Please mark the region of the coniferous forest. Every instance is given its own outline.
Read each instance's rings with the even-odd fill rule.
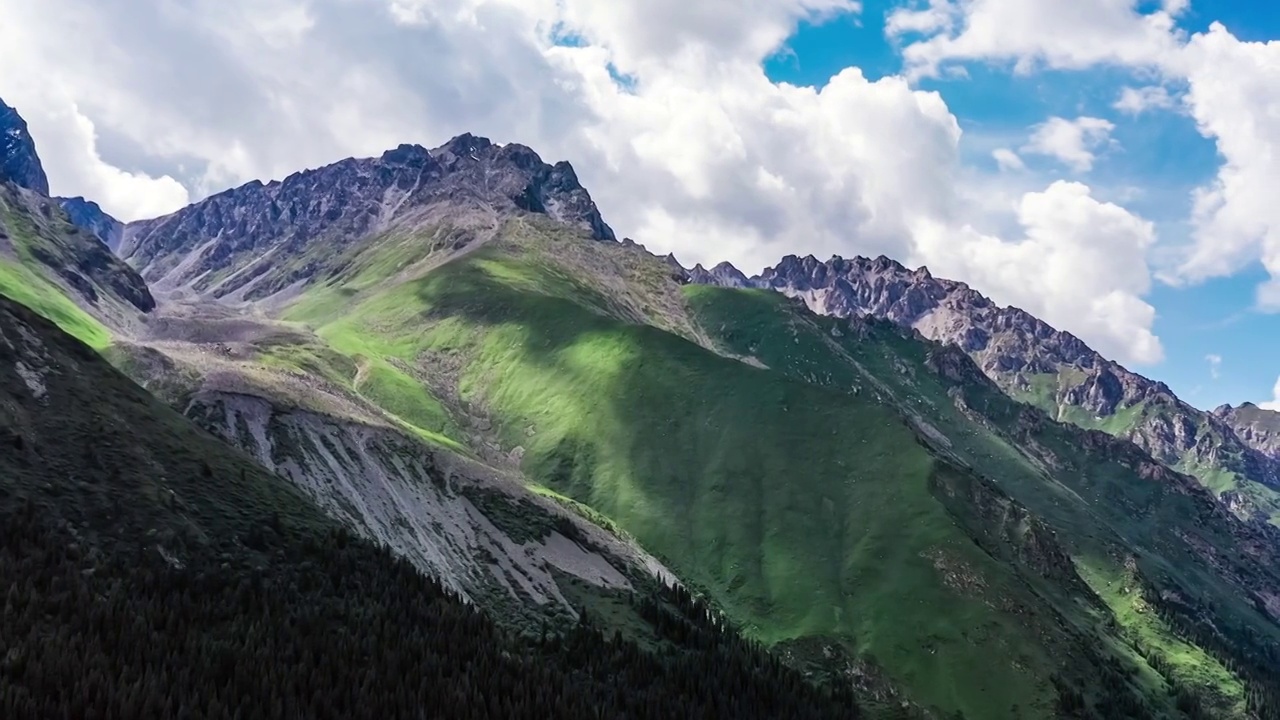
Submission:
[[[0,716],[10,720],[33,718],[602,718],[854,718],[860,715],[851,697],[819,689],[763,651],[721,628],[685,593],[669,592],[664,600],[637,601],[671,649],[653,654],[616,635],[606,637],[584,613],[577,626],[531,638],[512,637],[402,561],[339,530],[317,535],[267,527],[255,540],[272,560],[265,567],[249,567],[240,559],[195,552],[176,565],[152,548],[107,557],[78,543],[68,531],[48,526],[31,504],[5,516],[0,524],[0,586],[4,593],[0,638]]]

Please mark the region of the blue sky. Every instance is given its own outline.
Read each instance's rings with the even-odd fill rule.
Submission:
[[[1080,71],[1042,71],[1017,76],[1006,66],[972,63],[966,65],[967,77],[923,80],[919,87],[940,92],[966,134],[961,147],[968,164],[993,165],[989,151],[994,147],[1015,146],[1026,138],[1028,127],[1053,116],[1074,117],[1082,114],[1106,119],[1116,124],[1112,137],[1121,149],[1103,154],[1088,173],[1064,174],[1062,168],[1045,169],[1045,178],[1068,177],[1088,182],[1099,195],[1157,223],[1161,246],[1186,241],[1192,190],[1213,178],[1220,164],[1214,143],[1199,133],[1192,118],[1180,113],[1160,112],[1129,116],[1111,107],[1122,87],[1145,84],[1123,68],[1097,68]],[[1165,346],[1164,362],[1134,369],[1170,385],[1179,396],[1199,407],[1210,408],[1223,403],[1269,400],[1280,364],[1280,316],[1253,311],[1255,287],[1268,276],[1257,262],[1241,274],[1178,289],[1156,281],[1147,299],[1158,312],[1154,330]],[[805,25],[765,67],[773,81],[820,86],[846,66],[858,66],[871,80],[903,72],[903,59],[884,31],[886,14],[902,3],[868,0],[860,17],[843,17],[818,25]],[[1280,4],[1253,0],[1196,0],[1178,24],[1190,33],[1205,31],[1213,20],[1223,23],[1241,42],[1280,39]],[[1213,373],[1207,355],[1220,356],[1220,367]]]

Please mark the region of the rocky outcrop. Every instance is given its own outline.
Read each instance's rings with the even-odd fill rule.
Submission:
[[[117,251],[124,234],[124,224],[102,210],[97,203],[80,197],[54,198],[75,225],[104,243],[113,252]]]
[[[1227,405],[1220,406],[1213,411],[1213,415],[1232,428],[1244,443],[1273,459],[1280,460],[1280,412],[1264,409],[1252,403],[1247,402],[1238,407]]]
[[[71,223],[56,201],[10,183],[0,185],[0,258],[5,243],[23,248],[13,256],[24,258],[35,270],[68,289],[68,296],[94,314],[106,318],[112,314],[105,299],[121,302],[139,311],[148,312],[155,307],[155,302],[144,280],[125,263],[113,255],[106,246]]]
[[[668,581],[671,575],[651,557],[553,502],[530,494],[523,486],[465,458],[432,449],[395,431],[296,409],[283,409],[261,397],[205,390],[195,394],[184,414],[304,490],[325,512],[359,534],[392,550],[460,595],[491,610],[519,613],[541,608],[570,617],[577,611],[560,587],[562,576],[603,590],[631,590],[635,581],[655,577]]]
[[[599,241],[616,239],[568,162],[547,164],[530,148],[518,144],[498,145],[467,133],[432,151],[417,145],[402,145],[376,158],[350,159],[265,184],[257,181],[220,193],[166,217],[127,224],[119,251],[152,284],[164,288],[189,288],[218,298],[234,294],[244,299],[261,299],[292,284],[308,282],[344,250],[372,236],[428,226],[446,217],[452,225],[490,225],[519,213],[541,214],[585,232]]]
[[[29,132],[27,124],[17,111],[0,100],[0,182],[10,182],[44,196],[48,196],[50,191],[48,180],[37,153],[35,143]]]
[[[684,272],[688,282],[734,287],[768,288],[802,300],[815,313],[840,317],[877,317],[921,333],[926,338],[962,349],[1000,389],[1033,403],[1061,420],[1089,420],[1130,440],[1169,465],[1183,465],[1207,471],[1227,470],[1247,480],[1280,488],[1280,413],[1268,420],[1253,411],[1205,413],[1181,401],[1165,384],[1145,378],[1102,356],[1069,332],[1058,330],[1020,308],[999,306],[964,283],[935,277],[924,267],[912,270],[887,257],[819,260],[813,256],[789,256],[752,278],[725,262],[708,271],[699,266]],[[1118,422],[1107,423],[1121,411],[1135,409]],[[938,366],[943,373],[956,369],[954,362]]]
[[[70,201],[50,199],[48,182],[25,122],[14,109],[0,101],[0,261],[20,262],[65,289],[70,298],[99,318],[106,320],[120,313],[119,303],[103,303],[104,296],[132,307],[124,312],[152,310],[155,303],[143,279],[123,262],[116,258],[105,245],[82,229],[82,225],[63,208]],[[95,204],[76,198],[72,209],[93,209],[104,218],[108,218]]]

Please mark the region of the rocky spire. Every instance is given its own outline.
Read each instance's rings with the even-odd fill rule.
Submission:
[[[0,100],[0,182],[10,182],[48,197],[50,191],[48,180],[37,153],[34,141],[29,132],[27,124],[17,111]]]

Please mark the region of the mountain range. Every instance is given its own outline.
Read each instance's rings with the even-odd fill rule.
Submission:
[[[729,265],[687,269],[613,233],[567,163],[546,164],[532,149],[464,134],[433,150],[411,145],[225,191],[163,218],[118,224],[87,201],[50,199],[28,134],[4,160],[0,292],[53,323],[6,305],[0,335],[27,348],[10,359],[0,417],[23,448],[66,443],[40,399],[58,397],[58,412],[138,430],[163,417],[166,446],[117,432],[92,445],[110,457],[146,447],[202,458],[216,442],[236,464],[195,475],[240,480],[176,485],[159,472],[156,509],[132,517],[132,535],[107,524],[95,534],[180,570],[205,556],[179,530],[198,517],[191,535],[251,548],[264,542],[237,518],[289,513],[284,525],[337,528],[413,569],[494,624],[493,638],[566,633],[588,621],[661,662],[748,668],[756,699],[786,696],[785,708],[842,706],[844,716],[965,718],[1278,718],[1280,713],[1280,543],[1275,414],[1250,406],[1202,412],[1021,310],[999,307],[968,287],[886,259],[789,257],[752,279]],[[133,486],[71,484],[81,465],[57,468],[31,457],[16,494],[51,491],[41,502],[74,514]],[[90,375],[62,372],[75,357],[116,390],[100,395],[78,390]],[[273,563],[293,574],[349,563],[317,556],[298,566],[286,549]],[[675,642],[672,627],[686,640],[713,626],[723,644]],[[743,716],[724,704],[709,716]]]
[[[1102,356],[1072,334],[1058,330],[1017,307],[1000,307],[966,284],[933,277],[925,267],[913,271],[886,257],[820,260],[790,256],[750,279],[727,262],[708,270],[698,266],[687,272],[690,281],[721,286],[771,289],[802,300],[813,312],[838,317],[878,317],[918,332],[925,338],[959,347],[971,356],[987,376],[1011,396],[1043,410],[1058,420],[1127,438],[1165,464],[1198,477],[1244,519],[1280,524],[1280,459],[1276,429],[1280,428],[1280,414],[1248,405],[1205,412],[1179,400],[1165,384],[1145,378]]]

